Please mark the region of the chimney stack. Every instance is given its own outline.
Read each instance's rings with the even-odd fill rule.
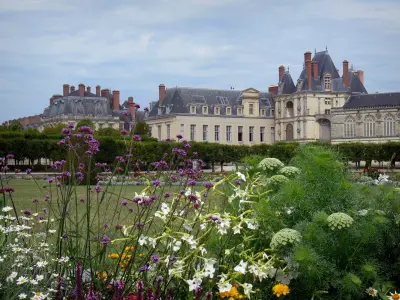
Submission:
[[[159,105],[162,105],[162,103],[166,94],[166,88],[164,84],[160,84],[159,87]]]
[[[319,76],[318,67],[318,62],[316,61],[311,61],[312,67],[312,71],[314,80],[318,80],[318,74]]]
[[[112,100],[113,106],[113,110],[119,110],[120,106],[120,91],[115,90],[113,91],[112,92],[112,96],[113,102]]]
[[[70,88],[69,84],[64,84],[63,87],[63,96],[65,96],[63,97],[68,96]]]
[[[282,82],[283,76],[285,71],[285,67],[282,65],[280,65],[279,68],[279,82]]]
[[[133,97],[128,97],[128,110],[130,113],[132,117],[132,121],[135,122],[136,112],[136,107],[135,109]]]
[[[268,92],[275,96],[276,94],[277,96],[278,90],[278,85],[270,85],[268,88]]]
[[[70,86],[70,93],[76,92],[75,91],[75,86],[71,85],[73,86]]]
[[[80,97],[84,97],[85,87],[85,85],[81,83],[80,85],[79,83],[79,95]]]
[[[348,64],[349,64],[347,60],[344,60],[343,63],[343,80],[344,84],[348,89],[349,87],[349,75]]]
[[[308,85],[308,89],[311,90],[312,86],[312,82],[311,77],[312,79],[311,60],[311,53],[312,52],[308,51],[304,53],[304,61],[306,68],[306,74]]]
[[[54,102],[54,94],[50,99],[50,107]]]
[[[91,93],[91,87],[89,86],[88,85],[86,89],[88,93]]]
[[[104,89],[102,90],[101,91],[101,95],[102,97],[106,97],[107,98],[110,94],[110,90],[108,89]]]
[[[96,88],[96,96],[100,97],[101,95],[101,89],[100,85],[97,85]]]
[[[356,74],[359,78],[362,84],[364,85],[364,71],[362,70],[358,70],[357,69]]]

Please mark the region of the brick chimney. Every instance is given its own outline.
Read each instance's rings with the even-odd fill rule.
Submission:
[[[275,96],[276,94],[277,96],[278,90],[278,85],[270,85],[268,88],[268,92]]]
[[[73,86],[70,86],[70,93],[76,92],[75,91],[75,86],[71,85]]]
[[[105,89],[101,90],[101,96],[104,97],[108,97],[110,94],[110,90],[108,89]]]
[[[133,97],[128,97],[128,110],[130,113],[132,117],[132,121],[134,122],[135,121],[136,113],[136,109],[134,105],[134,102]]]
[[[359,78],[362,84],[364,85],[364,71],[362,70],[357,70],[355,73]]]
[[[304,53],[304,61],[306,69],[306,74],[308,85],[308,89],[311,90],[312,86],[312,82],[311,77],[312,79],[311,61],[311,53],[312,52],[308,51]]]
[[[54,102],[54,96],[56,95],[53,95],[50,99],[50,104],[51,106]]]
[[[282,65],[280,65],[279,68],[279,82],[282,82],[283,76],[285,71],[285,67]]]
[[[313,78],[316,80],[318,80],[318,62],[316,61],[311,61],[312,67]]]
[[[88,93],[91,93],[91,87],[89,86],[88,85],[86,89]]]
[[[343,63],[343,80],[344,84],[348,89],[349,87],[349,75],[348,64],[349,64],[347,60],[344,60]]]
[[[160,84],[159,87],[159,105],[162,105],[162,103],[165,97],[166,93],[166,88],[164,84]]]
[[[79,95],[80,97],[84,97],[85,87],[85,85],[81,83],[80,85],[79,83]]]
[[[120,91],[115,90],[113,91],[112,92],[113,106],[113,110],[119,110],[120,108]]]
[[[101,93],[101,89],[100,85],[97,85],[96,88],[96,96],[100,97]]]
[[[63,96],[65,96],[63,97],[68,96],[70,88],[69,84],[64,84],[63,87]]]

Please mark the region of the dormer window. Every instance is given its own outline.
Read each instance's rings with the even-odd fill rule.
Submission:
[[[204,114],[208,114],[208,106],[203,106],[202,109],[202,113]]]
[[[229,105],[227,108],[226,106],[226,115],[231,115],[232,113],[232,109]]]
[[[331,75],[329,73],[325,73],[324,76],[324,87],[325,91],[330,91],[331,89],[331,84],[332,86],[331,79]]]
[[[266,109],[261,109],[260,111],[260,115],[263,116],[267,115],[266,114]]]
[[[190,112],[191,114],[195,114],[196,112],[196,106],[195,105],[191,105],[190,108]]]
[[[253,115],[254,113],[254,105],[255,104],[251,103],[249,105],[249,115]]]
[[[158,115],[161,115],[162,113],[162,108],[160,107],[158,107]]]
[[[243,113],[243,108],[242,107],[238,107],[237,112],[238,115],[242,115]]]
[[[216,115],[220,115],[220,107],[218,106],[217,105],[214,109],[214,114]]]
[[[172,108],[172,107],[168,105],[167,107],[166,105],[166,114],[169,114],[171,112]]]
[[[302,87],[302,80],[298,80],[297,85],[297,91],[301,91]]]

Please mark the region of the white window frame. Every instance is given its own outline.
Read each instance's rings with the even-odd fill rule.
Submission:
[[[232,142],[232,127],[231,125],[227,125],[226,128],[226,141],[228,142]]]
[[[195,124],[191,124],[190,127],[190,139],[191,141],[195,141],[196,139],[196,126]]]
[[[375,119],[371,116],[366,116],[364,120],[364,136],[367,137],[372,137],[376,136],[376,132],[375,130],[376,128],[375,123]]]
[[[243,143],[244,136],[243,135],[243,126],[238,126],[238,134],[237,138],[239,143]]]
[[[355,127],[356,129],[356,123],[354,118],[350,117],[345,120],[344,127],[344,137],[348,138],[352,138],[356,136]]]
[[[190,113],[192,114],[196,114],[196,106],[194,105],[190,105]]]
[[[231,106],[227,106],[226,109],[226,115],[231,115],[232,113],[232,107]]]
[[[160,130],[162,130],[162,126],[160,125],[158,125],[157,128],[158,132],[157,130],[157,134],[158,140],[161,140],[162,135],[162,131]]]
[[[255,139],[254,134],[254,126],[249,126],[249,141],[250,143],[254,143],[255,140],[254,137]]]
[[[324,76],[324,90],[327,91],[331,91],[332,87],[332,78],[330,73],[325,73]]]
[[[171,124],[166,124],[167,138],[168,139],[172,138],[171,137]]]
[[[386,136],[395,136],[396,130],[396,123],[395,118],[391,115],[386,115],[384,119],[384,130],[383,135]]]
[[[265,142],[265,127],[263,126],[261,127],[260,128],[260,142]]]
[[[220,141],[220,125],[215,125],[214,128],[214,139],[216,142]]]
[[[180,132],[184,137],[184,130],[185,126],[186,125],[182,124],[180,126]]]
[[[203,125],[203,141],[208,141],[208,125]]]
[[[217,106],[215,107],[214,108],[214,114],[216,115],[220,115],[220,108],[221,107]]]
[[[271,143],[274,143],[275,141],[275,127],[271,127]]]
[[[202,113],[204,114],[208,114],[208,106],[204,105],[202,108]]]
[[[249,103],[249,115],[254,115],[254,103]]]

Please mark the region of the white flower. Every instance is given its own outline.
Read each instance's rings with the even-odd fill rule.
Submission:
[[[150,245],[154,248],[155,248],[157,243],[156,240],[156,239],[149,237],[147,237],[147,240]]]
[[[38,268],[42,268],[46,266],[47,266],[48,263],[45,261],[38,261],[40,262],[36,262],[38,263],[36,264]]]
[[[184,228],[188,231],[192,231],[193,229],[186,221],[183,225]]]
[[[61,257],[59,260],[60,263],[68,263],[70,259],[69,258],[68,256],[64,256],[66,257]]]
[[[21,285],[27,282],[28,282],[28,278],[24,277],[25,276],[20,276],[17,280],[17,285]]]
[[[7,212],[13,210],[13,208],[9,206],[6,206],[2,208],[3,213],[4,212]]]
[[[17,277],[16,276],[19,274],[16,272],[12,272],[9,277],[13,279]]]
[[[201,223],[203,224],[200,224],[200,228],[201,230],[205,230],[207,225],[205,223]]]
[[[28,296],[24,293],[22,293],[18,295],[18,298],[21,299],[26,299],[27,297]]]
[[[182,243],[179,239],[178,241],[174,242],[173,249],[174,252],[178,251],[181,247]]]
[[[236,234],[240,234],[242,228],[240,223],[238,224],[232,228],[235,235]]]
[[[52,234],[57,232],[56,231],[56,230],[51,229],[47,231],[50,233]]]
[[[215,271],[214,264],[217,262],[213,259],[205,259],[205,264],[204,269],[205,277],[208,277],[213,278]]]
[[[392,300],[396,300],[400,299],[400,294],[399,294],[395,291],[394,295],[393,293],[389,293],[392,295],[387,297],[389,298],[387,299]]]
[[[250,293],[253,293],[252,289],[253,285],[248,283],[244,283],[242,286],[244,290],[244,294],[250,299]]]
[[[254,230],[258,228],[258,223],[256,221],[252,220],[248,220],[244,222],[246,223],[246,224],[249,229]]]
[[[365,292],[369,295],[373,297],[377,297],[378,295],[378,291],[375,289],[371,287],[369,287]]]
[[[247,264],[247,262],[244,262],[242,259],[239,264],[234,268],[234,271],[244,274],[246,274]]]
[[[32,285],[38,285],[38,281],[33,279],[31,279],[30,282]]]
[[[37,281],[40,281],[44,279],[44,276],[42,275],[37,275],[36,278]]]
[[[246,182],[246,178],[245,175],[240,172],[236,172],[236,174],[242,181]]]
[[[296,175],[300,174],[300,170],[298,168],[291,166],[286,166],[279,170],[279,173],[287,177],[294,177]]]
[[[259,163],[258,167],[265,169],[263,170],[267,170],[271,171],[279,169],[283,167],[284,165],[279,159],[273,158],[265,158]]]
[[[198,278],[194,278],[191,280],[187,280],[187,282],[189,286],[189,291],[193,291],[197,290],[200,286],[202,282],[202,280]]]
[[[232,286],[233,285],[228,282],[230,281],[227,281],[227,275],[222,273],[220,281],[217,283],[219,290],[220,293],[229,292],[231,290]]]
[[[357,211],[357,215],[364,216],[366,216],[368,214],[368,210],[366,209],[362,209],[364,210]]]
[[[170,211],[170,209],[166,203],[162,203],[161,208],[161,210],[164,215],[168,215]]]
[[[182,240],[186,241],[186,242],[190,245],[191,249],[196,249],[197,243],[194,239],[193,236],[186,234],[182,237]]]
[[[348,215],[344,213],[338,212],[340,213],[334,213],[328,216],[327,221],[330,228],[331,229],[333,230],[338,229],[342,229],[348,227],[354,222],[353,218]]]
[[[139,238],[138,242],[140,246],[142,246],[146,244],[146,242],[147,238],[143,235],[142,234]]]
[[[202,246],[200,246],[199,249],[202,255],[203,255],[207,254],[207,250]]]
[[[279,246],[284,246],[288,244],[292,244],[301,240],[301,234],[297,231],[293,229],[285,228],[279,231],[272,237],[270,245],[273,249]]]

